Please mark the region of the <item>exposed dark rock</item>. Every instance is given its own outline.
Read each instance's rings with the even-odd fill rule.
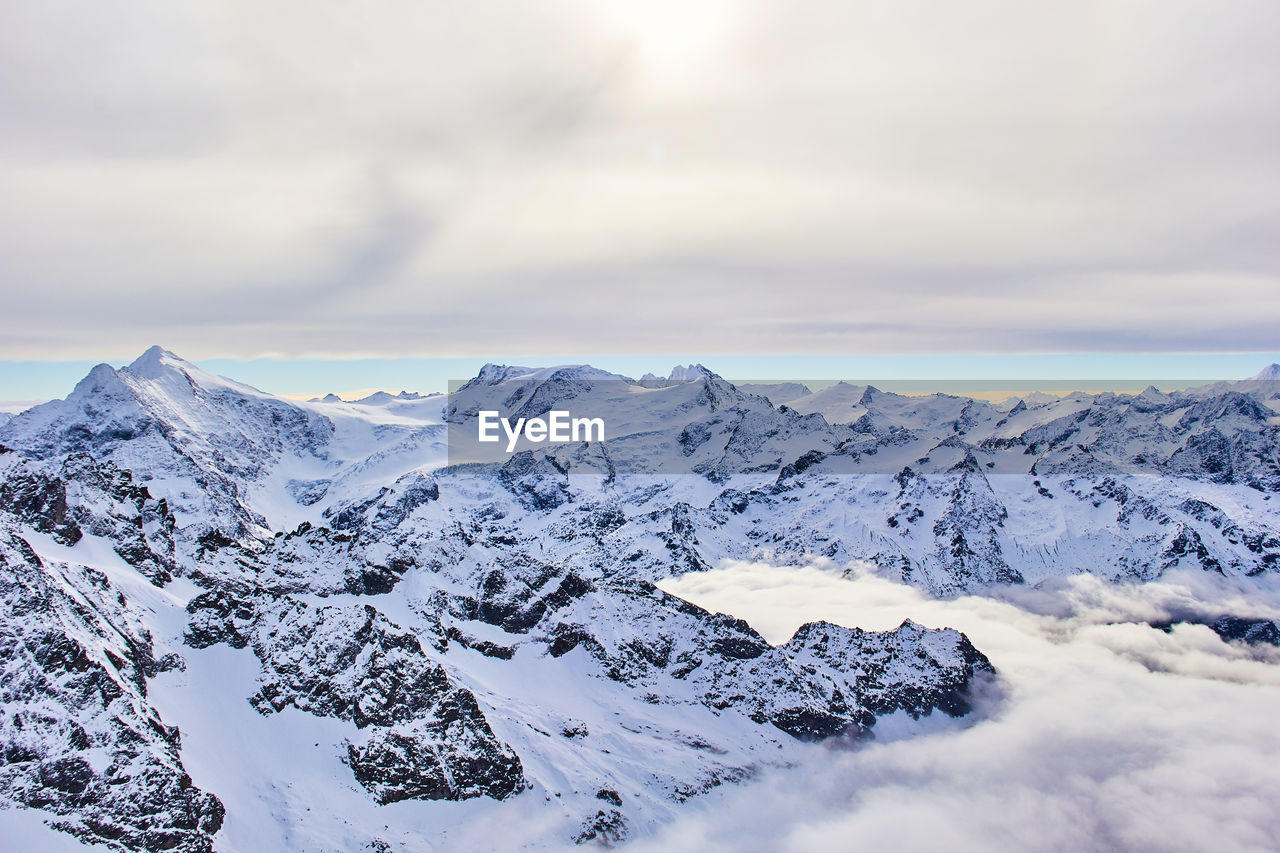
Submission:
[[[498,478],[500,483],[509,490],[524,507],[531,511],[548,511],[567,503],[572,499],[568,489],[566,472],[558,467],[553,456],[537,456],[529,451],[522,451],[512,455],[499,471]]]
[[[524,783],[522,765],[511,748],[497,740],[471,692],[454,684],[441,665],[427,657],[417,637],[390,622],[371,606],[319,607],[285,599],[269,614],[259,618],[252,645],[263,665],[260,692],[251,699],[260,712],[269,713],[291,706],[318,715],[350,720],[360,729],[372,729],[365,742],[348,746],[349,762],[356,777],[382,803],[414,798],[458,800],[482,795],[502,799],[516,792]]]
[[[578,721],[568,721],[561,728],[561,736],[572,739],[581,738],[586,738],[589,734],[589,730],[585,723]]]
[[[509,661],[515,654],[515,647],[502,645],[486,640],[480,640],[464,633],[455,626],[450,626],[446,634],[448,639],[458,643],[462,647],[474,650],[486,656]]]
[[[71,516],[68,504],[65,483],[60,479],[35,473],[15,473],[0,481],[0,505],[38,530],[49,534],[62,544],[74,544],[83,536],[82,532]]]
[[[179,732],[164,723],[146,700],[147,675],[157,669],[147,633],[129,616],[123,601],[103,577],[86,569],[46,566],[22,540],[0,531],[0,668],[0,704],[7,710],[0,718],[0,795],[50,814],[54,825],[85,840],[121,850],[172,850],[187,853],[208,853],[224,816],[219,799],[195,787],[179,761]]]
[[[580,831],[574,839],[576,844],[583,844],[594,841],[606,847],[610,847],[627,839],[629,835],[626,819],[617,808],[607,810],[600,810],[593,816],[584,820]]]
[[[190,616],[184,639],[186,643],[194,648],[203,648],[220,643],[226,643],[234,648],[244,648],[248,642],[246,634],[250,627],[254,614],[253,606],[246,596],[233,594],[228,587],[198,594],[189,601],[186,608]]]
[[[1148,622],[1150,626],[1169,633],[1175,625],[1182,624],[1204,625],[1212,630],[1225,642],[1241,642],[1251,645],[1263,645],[1280,646],[1280,620],[1256,617],[1242,617],[1231,615],[1225,615],[1207,619],[1188,618]]]
[[[365,744],[348,746],[349,763],[356,778],[383,804],[409,799],[461,800],[482,796],[504,799],[518,792],[525,785],[521,761],[510,748],[496,739],[470,691],[458,688],[443,696],[422,719],[385,728],[376,728]]]
[[[788,643],[773,648],[741,620],[709,612],[644,584],[589,594],[556,613],[560,621],[546,638],[548,654],[557,658],[580,650],[596,662],[602,676],[646,692],[657,702],[683,701],[663,696],[667,677],[694,685],[701,703],[716,710],[737,709],[758,723],[773,725],[798,739],[811,740],[862,733],[873,725],[876,716],[902,710],[916,717],[938,710],[956,717],[970,711],[970,694],[977,680],[995,675],[990,663],[959,631],[929,630],[908,621],[893,632],[867,632],[819,622],[802,626]]]
[[[557,574],[553,567],[538,567],[531,573],[520,574],[498,567],[486,573],[481,583],[474,616],[477,620],[498,626],[510,633],[525,633],[539,623],[547,613],[555,611],[591,591],[593,587],[591,583],[572,572]]]
[[[1247,618],[1227,615],[1220,617],[1209,624],[1210,628],[1226,641],[1242,641],[1251,645],[1267,644],[1280,647],[1280,624],[1275,620],[1260,618]]]

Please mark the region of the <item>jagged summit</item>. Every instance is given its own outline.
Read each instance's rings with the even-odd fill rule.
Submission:
[[[666,377],[659,376],[651,372],[647,372],[638,380],[642,384],[652,387],[659,387],[671,384],[697,381],[708,378],[721,378],[716,374],[701,364],[675,365]]]
[[[690,364],[685,366],[677,365],[673,367],[668,376],[668,381],[676,382],[691,381],[695,381],[715,375],[712,371],[700,364]]]
[[[494,383],[508,380],[508,379],[533,373],[537,369],[524,366],[506,365],[494,363],[485,363],[471,382],[481,381],[489,383]]]

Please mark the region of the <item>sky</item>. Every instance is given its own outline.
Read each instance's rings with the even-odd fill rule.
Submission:
[[[671,850],[730,851],[808,851],[856,849],[983,851],[999,850],[1148,851],[1270,851],[1280,843],[1280,820],[1269,792],[1280,782],[1280,736],[1274,724],[1280,705],[1277,649],[1224,643],[1207,626],[1179,624],[1168,633],[1148,627],[1145,621],[1236,613],[1272,618],[1280,616],[1280,586],[1255,579],[1234,582],[1197,571],[1175,571],[1148,585],[1115,585],[1090,576],[1071,577],[1037,589],[1010,588],[1001,596],[940,600],[855,567],[849,576],[829,563],[797,568],[728,561],[721,569],[662,581],[662,588],[705,607],[744,618],[773,644],[787,641],[801,623],[817,619],[889,631],[909,617],[928,626],[962,629],[998,670],[1003,685],[995,695],[980,695],[975,717],[958,726],[928,721],[911,738],[890,732],[854,748],[816,745],[811,759],[792,768],[766,771],[753,781],[689,801],[674,822],[628,848],[638,853]]]
[[[1280,7],[1273,2],[970,2],[580,0],[443,2],[88,3],[0,1],[0,374],[10,379],[0,398],[52,396],[66,388],[23,392],[32,377],[68,364],[125,363],[156,343],[198,362],[314,367],[354,359],[455,359],[443,367],[515,360],[619,361],[657,371],[677,361],[757,358],[743,370],[763,377],[770,357],[932,356],[920,371],[933,376],[954,355],[1244,353],[1252,374],[1280,350]],[[335,387],[315,374],[279,390],[303,394]],[[845,376],[838,360],[795,374]],[[336,390],[396,384],[380,378],[339,384]]]
[[[985,395],[996,400],[1025,391],[1112,391],[1131,394],[1153,385],[1166,392],[1215,382],[1247,379],[1280,359],[1280,352],[1264,353],[1071,353],[1011,355],[982,353],[742,355],[713,353],[687,354],[674,361],[679,364],[702,364],[734,382],[800,382],[814,391],[838,381],[871,385],[901,393],[936,392]],[[262,358],[249,359],[217,358],[197,360],[199,367],[274,394],[305,400],[334,393],[346,400],[359,399],[377,391],[442,393],[475,376],[490,358]],[[66,396],[97,362],[92,360],[0,362],[0,412],[18,412],[35,403]],[[495,361],[534,367],[585,363],[634,379],[649,373],[666,377],[674,365],[672,357],[650,354],[600,355],[535,353]],[[132,357],[108,361],[116,368],[127,366]]]

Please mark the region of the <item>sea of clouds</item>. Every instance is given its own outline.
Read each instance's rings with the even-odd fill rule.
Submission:
[[[718,570],[664,581],[664,589],[701,605],[746,619],[772,642],[783,642],[804,622],[820,619],[868,629],[891,629],[908,617],[927,626],[962,629],[996,666],[1001,680],[967,721],[926,720],[922,725],[881,724],[879,738],[856,745],[819,745],[801,766],[762,772],[755,782],[690,803],[681,818],[632,850],[1195,850],[1280,850],[1280,726],[1280,649],[1225,642],[1204,625],[1182,624],[1165,633],[1146,622],[1231,614],[1273,617],[1280,615],[1280,583],[1232,580],[1178,571],[1152,584],[1115,586],[1084,575],[1036,589],[1011,589],[997,596],[935,600],[915,589],[880,579],[867,567],[786,567],[731,561]]]

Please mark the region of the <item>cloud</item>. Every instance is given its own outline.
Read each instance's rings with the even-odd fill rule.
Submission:
[[[871,628],[891,628],[908,615],[926,624],[964,629],[1001,671],[1005,692],[974,724],[870,743],[852,750],[815,746],[810,761],[689,805],[678,821],[637,845],[636,851],[667,849],[734,850],[890,849],[903,850],[1270,850],[1280,838],[1280,823],[1268,793],[1280,780],[1280,734],[1273,725],[1280,708],[1280,669],[1274,654],[1224,643],[1205,627],[1178,626],[1170,634],[1127,621],[1237,611],[1275,617],[1280,611],[1280,589],[1273,584],[1237,584],[1184,573],[1144,586],[1112,586],[1088,577],[1072,578],[1049,589],[1015,590],[1008,600],[972,597],[941,602],[868,574],[845,579],[829,566],[795,568],[731,562],[722,570],[664,582],[664,587],[696,602],[746,619],[774,642],[784,640],[800,622],[819,618]]]
[[[328,354],[497,356],[503,353],[1001,351],[1271,348],[1279,258],[1272,237],[1280,218],[1280,65],[1268,37],[1280,20],[1275,4],[1137,3],[810,3],[803,10],[756,2],[707,4],[697,17],[669,2],[391,3],[373,11],[346,3],[164,4],[131,0],[102,8],[57,0],[39,4],[0,2],[0,272],[7,284],[3,358],[129,357],[156,340],[181,341],[189,357]]]

